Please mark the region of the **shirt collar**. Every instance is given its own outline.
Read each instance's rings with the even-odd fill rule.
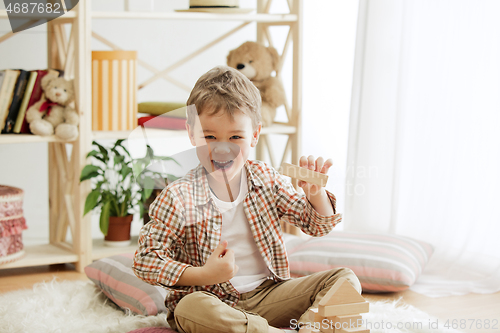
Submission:
[[[205,169],[201,163],[194,169],[193,185],[194,191],[194,196],[193,200],[195,205],[206,205],[211,198],[210,194],[210,190],[206,173]],[[263,180],[253,171],[249,164],[248,159],[244,165],[245,171],[246,169],[248,190],[250,191],[254,190],[254,187],[262,187],[264,184]]]

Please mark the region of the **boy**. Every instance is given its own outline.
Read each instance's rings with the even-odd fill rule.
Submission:
[[[146,282],[168,288],[171,292],[165,302],[169,310],[168,321],[172,328],[182,332],[284,332],[276,327],[288,327],[294,321],[301,332],[309,332],[313,324],[309,322],[307,310],[317,306],[321,298],[340,277],[345,277],[361,292],[359,281],[350,269],[339,269],[317,273],[307,277],[290,280],[288,262],[279,221],[287,221],[313,237],[327,235],[342,218],[335,210],[335,196],[317,185],[299,182],[305,194],[300,194],[276,171],[262,162],[247,160],[251,149],[257,145],[261,128],[260,117],[261,100],[259,91],[245,76],[232,68],[221,66],[210,70],[198,80],[188,99],[188,118],[186,126],[191,143],[195,146],[200,164],[185,176],[166,187],[150,207],[151,221],[143,227],[134,261],[134,273]],[[302,156],[299,165],[326,174],[333,161]]]

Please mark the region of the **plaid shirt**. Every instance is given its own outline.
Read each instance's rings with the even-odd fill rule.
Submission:
[[[151,206],[149,213],[151,221],[142,228],[139,238],[139,247],[135,254],[133,269],[136,275],[148,283],[165,287],[171,290],[165,301],[167,308],[172,312],[183,296],[196,291],[205,291],[210,292],[229,305],[233,306],[239,301],[239,294],[229,281],[214,285],[198,286],[175,286],[185,269],[190,266],[199,267],[204,265],[221,240],[222,216],[209,193],[209,186],[203,166],[201,164],[185,176],[169,185],[156,199]],[[247,172],[248,192],[242,204],[257,246],[275,281],[290,280],[290,275],[287,256],[281,230],[280,221],[284,221],[298,227],[307,234],[313,236],[323,236],[329,233],[337,223],[341,222],[341,214],[326,217],[317,213],[304,195],[296,191],[294,187],[272,168],[262,162],[246,160],[245,168]],[[327,191],[335,213],[335,196]]]

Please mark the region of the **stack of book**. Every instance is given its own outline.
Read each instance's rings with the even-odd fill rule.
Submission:
[[[138,117],[138,125],[147,128],[153,128],[173,130],[185,130],[186,119],[187,117],[186,113],[187,111],[185,103],[179,102],[143,102],[138,104],[138,112],[145,115]]]
[[[21,133],[30,134],[29,125],[25,120],[26,110],[41,99],[43,95],[43,91],[41,85],[41,79],[50,72],[59,75],[62,73],[53,69],[45,70],[37,70],[29,71],[18,69],[14,70],[10,69],[0,70],[0,129],[2,134],[11,133]]]

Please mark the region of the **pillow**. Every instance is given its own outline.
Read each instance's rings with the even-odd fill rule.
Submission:
[[[326,236],[304,240],[298,236],[287,235],[285,241],[293,246],[287,246],[291,276],[296,277],[308,275],[318,272],[340,267],[350,268],[357,276],[361,283],[364,292],[394,292],[408,289],[418,278],[433,252],[433,248],[430,244],[405,237],[386,234],[376,234],[345,232],[333,232]]]
[[[96,285],[105,295],[122,309],[129,309],[136,314],[145,315],[155,315],[159,313],[168,313],[164,301],[168,292],[166,289],[148,284],[136,277],[132,270],[133,258],[133,254],[123,254],[97,260],[84,268],[85,272],[88,278],[93,281]]]
[[[138,112],[157,116],[161,115],[165,115],[167,112],[169,117],[186,118],[186,103],[178,102],[143,102],[138,104]]]

